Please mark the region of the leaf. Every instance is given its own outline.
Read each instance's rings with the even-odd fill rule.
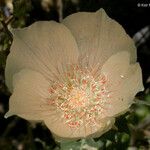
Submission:
[[[97,143],[94,139],[90,138],[85,140],[85,144],[90,145],[88,146],[94,147],[98,149],[99,147],[101,149],[103,147],[104,143],[100,140],[97,141]]]
[[[104,144],[101,140],[95,141],[94,139],[90,138],[86,139],[83,139],[79,141],[73,141],[65,142],[61,142],[60,146],[60,150],[90,150],[88,149],[92,150],[96,150],[100,149],[102,150],[102,148]]]
[[[82,143],[74,141],[71,141],[67,142],[61,142],[60,146],[60,150],[80,150],[81,144]]]

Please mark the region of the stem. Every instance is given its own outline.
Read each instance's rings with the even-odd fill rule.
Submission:
[[[150,103],[146,101],[137,99],[136,97],[134,101],[135,103],[133,104],[144,105],[150,106]]]
[[[59,22],[62,22],[63,18],[63,5],[62,0],[57,0],[57,9],[59,18]]]
[[[10,32],[8,28],[8,24],[13,20],[13,16],[10,16],[6,21],[2,20],[1,19],[1,23],[3,27],[0,31],[2,30],[6,30],[5,31],[10,37],[11,42],[13,40],[13,36],[11,32]]]

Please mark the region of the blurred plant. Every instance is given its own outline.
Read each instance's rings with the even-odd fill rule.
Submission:
[[[50,7],[54,6],[53,5],[53,0],[41,0],[41,4],[44,10],[48,12],[50,11]]]

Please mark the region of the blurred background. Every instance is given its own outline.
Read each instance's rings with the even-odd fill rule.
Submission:
[[[141,0],[0,0],[0,150],[150,150],[150,0]],[[138,93],[136,97],[137,103],[133,105],[129,112],[118,118],[113,129],[112,129],[99,138],[95,139],[84,139],[76,141],[65,141],[61,143],[55,142],[49,130],[42,124],[32,124],[16,116],[11,117],[7,119],[4,118],[4,114],[8,109],[8,103],[10,94],[5,84],[4,73],[6,60],[13,38],[9,31],[9,28],[21,28],[29,25],[38,20],[53,20],[60,22],[65,17],[73,13],[80,11],[94,12],[100,8],[104,8],[109,16],[119,22],[130,36],[134,39],[137,48],[138,60],[142,68],[143,74],[143,81],[145,88],[144,92]]]

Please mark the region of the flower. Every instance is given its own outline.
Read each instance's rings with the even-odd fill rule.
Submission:
[[[115,117],[122,114],[127,111],[132,104],[135,94],[143,89],[141,68],[137,62],[136,49],[132,40],[125,32],[123,28],[115,21],[108,17],[104,10],[101,9],[94,13],[81,12],[71,15],[64,19],[62,23],[57,23],[53,21],[43,21],[37,22],[23,29],[17,29],[13,31],[14,38],[8,58],[7,58],[5,74],[7,86],[12,93],[9,103],[9,110],[5,116],[17,115],[28,120],[40,121],[44,121],[47,126],[56,138],[71,139],[77,139],[85,137],[98,137],[110,129],[111,129],[115,121]]]

